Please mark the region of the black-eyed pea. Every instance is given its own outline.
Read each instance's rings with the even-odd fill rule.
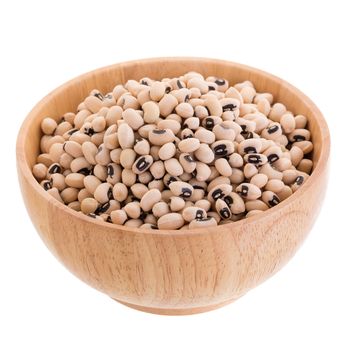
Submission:
[[[113,187],[112,192],[113,198],[119,202],[121,202],[125,201],[128,195],[128,190],[127,186],[123,183],[116,183]],[[146,191],[148,190],[146,186]],[[136,185],[131,186],[132,187]],[[139,198],[138,196],[137,198]]]
[[[263,202],[267,204],[270,208],[274,206],[275,206],[280,203],[280,198],[274,192],[270,191],[264,191],[262,194],[261,199],[262,197]]]
[[[194,153],[195,157],[201,162],[207,164],[211,163],[214,160],[215,156],[214,152],[213,151],[209,146],[209,145],[205,143],[201,143],[198,148]]]
[[[134,184],[136,183],[137,177],[136,173],[131,169],[123,169],[122,172],[122,181],[126,186],[130,187]]]
[[[133,150],[139,155],[148,155],[150,152],[150,146],[147,140],[142,138],[139,138],[135,140],[135,144]]]
[[[182,167],[186,173],[191,173],[195,170],[196,166],[196,162],[194,158],[188,153],[181,153],[181,154],[179,157],[179,161]]]
[[[150,131],[149,130],[148,138],[152,145],[161,146],[167,143],[172,142],[175,140],[175,136],[171,129],[154,129]]]
[[[135,138],[133,130],[127,123],[123,123],[118,126],[117,134],[118,136],[118,141],[122,149],[132,148],[134,144]]]
[[[303,115],[296,115],[295,118],[295,128],[298,129],[304,129],[306,127],[307,123],[307,118]]]
[[[212,227],[217,226],[218,222],[216,221],[214,217],[209,217],[199,220],[194,220],[189,223],[189,229],[202,228]]]
[[[237,193],[243,198],[249,200],[255,200],[261,197],[261,189],[256,186],[250,183],[241,183],[236,189],[236,193]]]
[[[110,107],[105,117],[107,127],[108,127],[117,123],[117,121],[122,119],[122,115],[123,109],[119,106],[113,106],[111,107]]]
[[[113,199],[113,188],[111,184],[107,183],[101,183],[101,184],[97,186],[94,192],[94,197],[99,203],[103,204],[107,202],[111,199]]]
[[[117,149],[111,150],[110,153],[110,157],[112,161],[113,162],[117,164],[120,164],[120,157],[122,150],[123,149],[119,148]]]
[[[234,168],[238,168],[242,167],[244,163],[243,158],[239,153],[234,153],[230,155],[228,161],[231,167]]]
[[[228,111],[234,111],[238,109],[239,109],[240,105],[240,101],[234,98],[230,98],[227,97],[223,98],[219,101],[222,107],[222,110],[223,112]]]
[[[310,174],[313,167],[313,161],[309,159],[302,159],[298,165],[297,168],[297,170],[301,171],[307,174]]]
[[[53,162],[48,153],[43,153],[39,155],[38,156],[36,160],[37,163],[41,163],[45,165],[47,167],[49,167]]]
[[[232,174],[229,179],[230,180],[232,184],[239,184],[243,182],[245,177],[244,172],[242,170],[235,168],[232,169]]]
[[[282,115],[280,119],[280,122],[283,132],[288,134],[292,132],[293,132],[296,127],[296,124],[295,119],[292,113],[286,113]]]
[[[51,182],[51,186],[56,188],[60,191],[62,191],[65,187],[66,189],[66,180],[65,182],[66,177],[62,174],[58,173],[57,173],[50,175],[50,177],[49,178]],[[70,176],[70,175],[71,174],[67,175]],[[67,185],[70,186],[72,185]],[[71,186],[74,187],[76,186]],[[80,175],[79,173],[78,175]]]
[[[65,141],[65,140],[62,136],[58,135],[52,136],[44,135],[41,140],[40,143],[41,152],[48,153],[52,145],[56,143],[62,143],[62,145]]]
[[[82,174],[78,173],[71,173],[65,177],[65,182],[67,186],[80,189],[84,188],[84,179],[86,177]]]
[[[194,188],[193,192],[190,198],[188,199],[191,200],[193,203],[204,198],[205,194],[205,191],[202,189],[200,189]]]
[[[150,147],[150,156],[154,159],[152,160],[156,161],[160,159],[159,157],[159,154],[160,146],[154,146],[154,145]]]
[[[127,108],[127,109],[123,111],[122,116],[123,120],[134,130],[138,130],[144,123],[144,120],[140,114],[135,110],[131,108]]]
[[[73,128],[72,124],[66,121],[63,121],[58,124],[54,132],[55,136],[56,135],[64,136],[64,134],[72,130]]]
[[[288,140],[291,142],[308,141],[310,140],[311,134],[310,136],[310,131],[306,129],[294,129],[288,136]]]
[[[90,115],[91,115],[91,112],[89,110],[85,109],[81,110],[75,115],[74,122],[75,127],[79,129],[83,126],[84,123],[86,118]]]
[[[271,110],[271,106],[269,102],[266,98],[261,98],[257,103],[257,109],[266,116],[268,116]]]
[[[127,88],[126,90],[123,85],[119,84],[117,85],[116,85],[112,91],[113,97],[117,100],[125,93],[127,92]]]
[[[157,218],[152,214],[147,214],[144,219],[144,222],[149,224],[156,225],[157,223]]]
[[[99,164],[98,164],[94,166],[93,171],[93,175],[94,175],[99,179],[102,181],[106,181],[108,175],[107,172],[107,167]],[[74,162],[73,160],[72,164]]]
[[[181,126],[180,122],[171,118],[176,118],[175,115],[171,115],[173,116],[169,119],[164,119],[160,120],[157,124],[157,128],[160,129],[170,129],[174,134],[175,136],[181,130]],[[183,127],[188,127],[184,125]]]
[[[282,153],[283,153],[280,146],[271,146],[273,147],[269,147],[262,153],[266,156],[269,163],[272,164],[280,159],[281,156],[282,158]]]
[[[144,155],[146,156],[141,156],[137,158],[134,162],[132,166],[132,171],[136,174],[138,175],[144,172],[149,169],[153,162],[153,160],[152,156],[148,155]]]
[[[99,205],[98,201],[96,199],[92,198],[86,198],[81,201],[80,209],[81,208],[82,213],[87,214],[94,213],[97,209]]]
[[[64,202],[57,188],[49,188],[48,190],[47,188],[47,193],[48,193],[57,200],[62,203],[64,203]]]
[[[181,210],[185,207],[186,203],[184,199],[180,197],[176,196],[177,197],[173,196],[169,197],[169,206],[171,211],[173,212],[177,212]]]
[[[122,95],[121,96],[117,101],[117,105],[122,107],[124,110],[128,108],[132,108],[136,110],[140,109],[140,105],[137,99],[129,93],[126,93]]]
[[[198,181],[207,181],[209,178],[211,174],[211,170],[209,166],[206,164],[202,162],[198,161],[196,164],[195,177]]]
[[[176,113],[183,118],[188,118],[193,117],[194,113],[194,109],[190,103],[186,102],[181,102],[183,103],[178,104],[175,108]]]
[[[129,227],[135,228],[139,228],[143,225],[143,221],[140,219],[131,219],[127,220],[124,224],[124,226]]]
[[[148,86],[147,88],[140,91],[137,96],[137,100],[141,106],[145,103],[149,101],[151,101],[150,93],[150,89]]]
[[[223,157],[231,155],[234,151],[235,150],[233,142],[228,140],[221,140],[214,142],[211,146],[211,148],[213,151],[216,157]]]
[[[156,81],[154,82],[153,82],[150,88],[150,96],[152,100],[157,102],[160,101],[165,94],[166,92],[166,87],[167,87],[165,83],[157,81]]]
[[[130,202],[123,207],[123,209],[126,213],[129,218],[133,219],[137,219],[140,217],[141,213],[140,203],[138,202]]]
[[[215,160],[215,167],[219,173],[219,174],[223,176],[230,177],[232,174],[232,169],[228,161],[224,158],[220,158]]]
[[[89,141],[85,141],[81,146],[82,155],[84,156],[88,163],[94,165],[96,164],[95,157],[97,155],[98,149],[95,144]]]
[[[65,204],[68,204],[78,199],[78,194],[79,190],[77,188],[67,187],[65,189],[60,192],[60,195]]]
[[[171,94],[165,94],[159,102],[158,107],[159,107],[159,111],[161,116],[165,117],[172,113],[175,108],[178,104],[178,101],[176,97]]]
[[[158,180],[163,178],[165,174],[165,167],[163,162],[161,161],[156,161],[150,166],[149,170],[152,175],[154,179]]]
[[[68,112],[63,115],[64,120],[68,122],[72,125],[74,124],[75,113],[71,112]]]
[[[135,161],[137,156],[136,152],[132,149],[128,148],[130,149],[123,149],[120,155],[120,164],[123,168],[127,169],[131,169]]]
[[[219,124],[223,121],[220,117],[214,116],[209,116],[202,119],[201,124],[205,129],[212,131],[215,125]]]
[[[246,211],[258,210],[263,211],[267,210],[269,207],[266,203],[261,200],[250,200],[245,202],[245,207]]]
[[[259,133],[268,126],[270,122],[268,118],[263,114],[258,112],[254,113],[249,113],[244,116],[243,119],[253,121],[255,124],[255,133]]]
[[[193,77],[187,81],[187,86],[189,89],[192,88],[197,88],[199,89],[201,94],[206,94],[209,90],[209,88],[207,82],[203,79],[199,77]]]
[[[110,216],[113,223],[116,224],[123,225],[127,219],[127,215],[125,211],[121,209],[117,210],[115,210],[110,213]]]
[[[42,132],[46,135],[53,135],[54,132],[57,127],[57,122],[53,119],[49,117],[45,118],[44,118],[41,123],[41,128]]]
[[[244,155],[244,160],[247,164],[248,163],[252,164],[256,166],[260,166],[267,163],[268,161],[267,157],[263,154],[252,153]]]
[[[95,133],[91,136],[90,140],[97,146],[99,147],[103,142],[104,138],[104,132],[99,132],[101,133]]]
[[[256,186],[261,189],[262,188],[267,184],[268,180],[268,179],[267,175],[258,173],[259,174],[256,174],[250,178],[250,183],[255,185]]]
[[[269,179],[277,179],[282,180],[283,176],[283,173],[275,169],[268,163],[265,164],[259,168],[259,173],[261,173],[267,175]]]
[[[142,210],[146,212],[151,210],[153,206],[161,200],[161,192],[157,189],[152,189],[148,191],[142,196],[140,203]]]
[[[217,86],[217,90],[221,92],[225,92],[228,88],[229,86],[229,82],[227,80],[220,78],[211,76],[206,79],[207,81],[215,83]]]
[[[183,125],[184,128],[188,128],[192,130],[197,130],[199,128],[200,122],[199,118],[195,117],[190,117],[188,118],[187,118]]]
[[[242,96],[244,104],[245,103],[252,103],[254,98],[256,94],[256,89],[255,91],[254,87],[248,86],[244,86],[240,91],[241,96]]]
[[[208,191],[207,199],[212,203],[218,200],[223,198],[232,192],[232,186],[228,184],[223,183],[223,184],[216,185],[215,187],[211,188],[209,192]]]
[[[234,128],[235,123],[230,121],[225,121],[221,123],[214,126],[213,130],[212,130],[215,135],[216,140],[225,140],[234,141],[236,136],[236,132]]]
[[[78,131],[74,133],[69,137],[69,141],[74,141],[82,145],[84,142],[92,140],[90,136]]]
[[[272,107],[268,117],[275,122],[279,122],[281,118],[287,111],[286,106],[281,103],[275,103]]]
[[[107,165],[111,162],[110,154],[110,150],[106,148],[104,144],[101,144],[98,148],[97,155],[96,153],[95,159],[96,163],[102,165],[106,166]]]
[[[202,209],[206,212],[208,212],[209,211],[211,207],[211,203],[206,199],[199,199],[201,200],[197,200],[194,204],[194,206],[198,207]]]
[[[215,208],[220,217],[225,220],[230,218],[232,214],[229,205],[222,199],[218,199],[215,203]]]
[[[32,171],[35,178],[39,181],[45,179],[47,175],[48,170],[47,166],[41,163],[40,163],[33,165]]]
[[[169,213],[170,211],[169,206],[167,203],[160,201],[162,202],[155,203],[152,208],[152,212],[155,217],[158,218],[164,215]]]
[[[160,147],[159,150],[158,155],[161,160],[165,160],[170,159],[174,157],[176,153],[176,147],[173,142],[168,142]]]
[[[108,202],[101,206],[100,205],[99,211],[109,215],[109,220],[107,221],[111,222],[110,215],[112,211],[119,210],[120,208],[120,203],[117,201],[113,199]]]
[[[52,144],[49,150],[49,155],[53,162],[58,163],[61,155],[64,153],[65,153],[63,149],[63,144],[61,143],[54,143],[56,144]]]
[[[230,185],[230,179],[224,176],[218,176],[210,181],[206,188],[203,185],[206,183],[203,183],[202,188],[207,190],[207,192],[209,192],[215,187],[221,185]]]
[[[304,173],[298,173],[298,175],[294,182],[290,187],[293,192],[294,192],[306,181],[309,176],[308,174]]]
[[[179,150],[183,153],[191,153],[196,151],[200,146],[200,142],[198,139],[194,138],[187,138],[182,140],[181,140],[178,145]]]
[[[287,198],[291,195],[292,195],[293,191],[292,190],[289,186],[285,185],[281,191],[277,193],[277,194],[281,201],[285,200]]]
[[[232,112],[234,111],[226,111],[222,113],[221,117],[223,121],[235,121],[237,117],[236,113],[235,113],[236,111]]]
[[[274,123],[270,123],[268,127],[261,131],[261,137],[271,140],[275,140],[282,135],[282,129],[280,124],[276,122],[272,122]]]
[[[138,182],[139,182],[146,185],[151,181],[152,181],[153,177],[151,173],[148,171],[146,171],[142,173],[138,175],[137,174],[137,178]]]
[[[111,163],[107,165],[107,176],[106,181],[111,184],[113,185],[121,181],[121,177],[122,169],[120,165],[112,163]]]
[[[247,139],[239,143],[238,150],[239,154],[242,155],[252,153],[257,154],[255,153],[260,153],[262,147],[262,143],[260,139],[254,138],[250,139]]]
[[[180,163],[176,158],[172,158],[164,161],[164,165],[167,172],[168,173],[173,176],[178,176],[182,175],[184,171]]]
[[[283,181],[276,179],[272,179],[268,181],[265,187],[265,190],[270,191],[277,193],[283,189],[284,185],[285,185]]]
[[[67,205],[69,208],[79,212],[80,210],[81,212],[80,202],[78,201],[74,201],[72,202]]]
[[[78,193],[78,201],[81,202],[86,198],[93,198],[93,195],[85,188],[81,189]]]
[[[138,227],[141,229],[149,229],[153,230],[159,228],[155,225],[150,223],[144,223],[146,224],[142,224],[142,225]]]
[[[205,181],[210,182],[215,179],[221,176],[220,175],[220,174],[216,168],[215,165],[211,165],[210,167],[211,173],[209,177],[209,178]]]
[[[209,115],[213,116],[217,116],[219,117],[221,116],[223,112],[223,108],[219,100],[214,95],[210,94],[209,93],[205,99],[204,104],[204,105],[207,109],[209,111]]]
[[[283,179],[284,184],[289,185],[291,185],[296,179],[298,175],[298,172],[294,169],[290,169],[283,171],[283,176],[282,181]]]
[[[177,213],[168,213],[159,218],[157,222],[157,225],[159,229],[173,230],[178,229],[184,225],[184,220],[181,214]]]
[[[182,213],[183,219],[188,222],[190,222],[193,220],[200,220],[207,217],[207,214],[205,210],[199,207],[191,206],[187,207],[182,211]]]
[[[65,177],[71,173],[73,172],[69,169],[65,169],[67,170],[63,171],[62,175]]]
[[[243,117],[241,118],[237,118],[235,121],[241,128],[244,134],[254,133],[256,130],[256,124],[255,120],[252,120],[246,119]],[[253,113],[255,113],[254,111]]]
[[[313,146],[312,142],[308,141],[297,141],[299,142],[294,142],[293,145],[294,146],[298,147],[303,151],[304,155],[309,153],[313,150]]]
[[[201,93],[200,89],[196,87],[192,87],[188,90],[190,91],[190,96],[192,99],[195,98],[200,98],[202,96]]]
[[[194,109],[194,116],[202,120],[203,119],[209,116],[209,112],[207,108],[201,105],[196,105]]]
[[[244,176],[248,179],[252,178],[254,175],[258,174],[258,170],[256,166],[255,165],[251,163],[246,163],[243,169]]]
[[[169,184],[169,188],[173,194],[173,195],[178,196],[183,198],[187,198],[191,197],[193,190],[193,189],[192,185],[182,181],[174,181]]]
[[[49,175],[57,173],[62,173],[62,168],[59,163],[52,163],[47,169],[47,176],[51,176]]]
[[[241,95],[238,90],[234,87],[229,87],[225,92],[225,96],[228,98],[233,98],[239,101],[241,106],[242,103],[243,105],[243,99]]]
[[[84,101],[85,108],[87,108],[90,112],[95,113],[96,113],[103,107],[102,100],[99,98],[93,95],[89,95],[91,96],[86,97]]]

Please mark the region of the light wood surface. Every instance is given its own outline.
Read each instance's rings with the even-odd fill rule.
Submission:
[[[19,180],[26,207],[35,227],[48,248],[70,271],[83,281],[122,303],[140,310],[162,314],[188,314],[207,311],[226,304],[236,299],[265,280],[281,268],[294,254],[312,227],[320,208],[326,187],[330,142],[328,128],[320,112],[310,99],[285,81],[264,72],[239,64],[211,59],[191,58],[159,58],[123,63],[107,67],[88,73],[70,81],[52,92],[36,105],[24,122],[17,138],[17,164]],[[40,123],[45,116],[55,117],[57,121],[64,112],[76,110],[77,105],[94,87],[104,92],[111,91],[116,84],[147,76],[156,79],[180,75],[191,70],[197,71],[206,76],[213,75],[228,79],[231,84],[248,79],[253,82],[258,91],[271,92],[277,101],[284,103],[292,112],[307,115],[314,144],[313,159],[316,166],[310,178],[297,192],[277,206],[253,217],[219,227],[181,231],[161,231],[141,230],[97,221],[70,209],[57,201],[42,189],[32,175],[31,170],[39,151]]]

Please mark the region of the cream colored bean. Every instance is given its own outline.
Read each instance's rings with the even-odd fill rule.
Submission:
[[[52,135],[57,127],[57,123],[54,119],[50,118],[44,118],[41,123],[41,128],[42,132],[46,135]]]
[[[208,212],[209,211],[211,207],[211,203],[206,199],[199,199],[201,200],[197,200],[194,204],[194,206],[201,208],[206,212]]]
[[[196,164],[196,179],[199,181],[207,181],[209,178],[211,174],[211,170],[209,166],[206,164],[202,162],[198,161]]]
[[[274,179],[272,179],[268,181],[265,187],[265,190],[274,192],[276,193],[282,190],[284,186],[284,184],[282,180]]]
[[[276,122],[279,122],[282,116],[283,115],[285,114],[287,110],[286,108],[283,104],[279,103],[275,103],[272,107],[268,117],[272,120]]]
[[[169,213],[170,211],[169,206],[167,203],[163,202],[157,202],[159,203],[155,203],[152,208],[152,212],[155,217],[158,218],[164,215]]]
[[[160,120],[157,124],[157,128],[160,129],[171,129],[175,136],[181,129],[181,123],[178,121],[174,119],[170,119],[166,118],[168,119]],[[185,127],[185,123],[183,126]]]
[[[280,203],[280,199],[279,198],[274,192],[270,191],[264,191],[261,196],[263,201],[270,207],[276,206],[276,205]]]
[[[81,189],[84,188],[84,180],[85,176],[82,174],[76,173],[72,173],[68,175],[67,175],[65,179],[66,185],[70,187]]]
[[[183,169],[180,163],[176,158],[172,158],[164,161],[164,165],[167,172],[173,176],[179,176],[183,174]]]
[[[39,181],[46,178],[47,170],[48,172],[47,166],[41,163],[34,165],[32,170],[33,174],[38,181]]]
[[[135,184],[137,179],[137,175],[130,169],[123,169],[122,172],[122,181],[126,186],[130,187],[134,184]]]
[[[80,191],[76,188],[68,187],[61,191],[60,195],[65,204],[68,204],[77,200],[78,198],[78,193]]]
[[[157,102],[160,101],[165,94],[166,86],[165,84],[161,82],[155,81],[156,82],[152,83],[150,90],[150,96],[152,100]]]
[[[149,132],[148,137],[149,141],[154,145],[159,146],[161,146],[167,143],[172,142],[175,140],[175,136],[171,129],[154,129]]]
[[[133,130],[128,124],[124,123],[118,126],[118,132],[117,130],[118,139],[120,146],[123,149],[132,148],[134,144],[135,138],[133,131]]]
[[[85,188],[84,188],[80,190],[78,194],[78,201],[81,202],[86,198],[93,198],[93,195]]]
[[[157,224],[158,228],[160,229],[173,230],[178,229],[184,225],[184,220],[181,214],[175,213],[170,213],[164,215],[158,219]]]
[[[147,184],[146,185],[152,180],[152,174],[148,171],[146,171],[142,173],[137,176],[138,181],[143,184]]]
[[[87,198],[83,199],[80,206],[81,210],[84,214],[87,214],[94,213],[97,209],[99,205],[98,201],[96,199],[92,198]]]
[[[142,173],[149,169],[153,162],[153,160],[152,156],[148,155],[144,155],[146,156],[141,156],[135,160],[135,161],[132,166],[132,171],[137,175]]]
[[[255,185],[256,186],[261,189],[262,188],[267,184],[268,180],[268,179],[267,175],[258,173],[260,174],[256,174],[250,178],[250,183]]]
[[[180,181],[174,181],[169,184],[169,187],[173,195],[185,198],[189,198],[192,194],[193,190],[193,188],[190,184]]]
[[[307,118],[305,116],[301,115],[297,115],[296,117],[295,115],[295,128],[298,129],[302,129],[306,127],[307,123]]]
[[[243,141],[239,143],[238,147],[238,151],[240,155],[242,155],[252,153],[260,153],[262,147],[262,143],[260,139],[252,138],[254,139],[248,139]]]
[[[134,151],[139,155],[148,155],[150,152],[150,146],[147,140],[138,138],[138,139],[135,140]]]
[[[310,174],[313,167],[313,163],[312,160],[308,159],[302,159],[296,168],[300,171],[304,172],[308,174]]]
[[[161,192],[157,189],[152,189],[145,193],[141,199],[140,204],[141,208],[145,211],[150,211],[155,204],[161,200]]]
[[[165,117],[172,113],[177,105],[178,105],[178,101],[176,97],[171,94],[165,94],[159,102],[159,107],[160,115],[164,117]]]
[[[184,199],[180,197],[169,196],[170,203],[169,205],[172,212],[176,212],[182,210],[185,206],[186,203]]]
[[[95,158],[98,152],[98,149],[95,144],[89,141],[85,142],[81,145],[81,147],[82,153],[86,160],[91,164],[95,165],[96,163]]]
[[[230,177],[232,174],[232,169],[228,161],[224,158],[220,158],[216,160],[215,161],[215,166],[219,173],[223,176]]]
[[[217,221],[212,217],[207,217],[207,218],[199,220],[195,220],[191,221],[189,225],[189,229],[202,228],[213,227],[217,226]]]
[[[211,163],[214,160],[215,156],[214,152],[213,151],[209,146],[209,145],[205,143],[201,143],[198,148],[195,152],[194,154],[196,158],[197,159],[201,162],[207,164]]]
[[[298,147],[303,151],[304,155],[310,153],[313,149],[313,144],[309,141],[297,141],[299,142],[294,142],[293,145],[294,146]]]
[[[220,140],[215,142],[211,145],[211,148],[213,151],[215,155],[215,156],[220,157],[228,156],[233,153],[235,149],[234,144],[232,141],[224,140]]]
[[[190,207],[186,207],[182,212],[182,215],[185,221],[190,222],[193,220],[200,220],[207,217],[207,215],[206,211],[199,207],[192,206],[188,206]]]
[[[101,144],[98,148],[97,155],[96,153],[95,159],[96,163],[102,165],[106,166],[107,165],[111,162],[110,153],[109,149],[106,148],[104,144]]]
[[[198,149],[200,145],[200,141],[198,139],[194,138],[186,138],[188,139],[181,140],[178,145],[179,150],[183,153],[190,153],[194,152]]]
[[[67,187],[66,182],[66,177],[62,174],[57,173],[55,174],[50,175],[51,186],[56,188],[60,191]],[[72,185],[67,184],[70,186]],[[74,186],[72,186],[72,187],[76,187]],[[68,176],[71,174],[67,175]],[[80,173],[79,175],[81,175]]]
[[[258,170],[256,166],[254,164],[248,163],[244,166],[243,170],[244,176],[248,179],[252,178],[254,175],[258,174]]]
[[[232,170],[232,174],[229,178],[232,184],[239,184],[243,182],[245,177],[245,176],[242,170],[234,168]]]
[[[168,142],[160,147],[158,154],[158,155],[161,160],[165,160],[173,158],[176,152],[176,147],[173,142]]]
[[[130,202],[123,207],[124,212],[125,211],[129,218],[133,219],[137,219],[140,217],[141,213],[140,203],[136,202]]]
[[[268,209],[269,208],[268,205],[261,200],[250,200],[245,202],[245,207],[248,212],[254,210],[259,210],[264,211]]]
[[[261,190],[256,186],[252,184],[248,183],[241,183],[236,189],[236,193],[237,193],[242,197],[248,200],[253,200],[258,199],[261,195]]]
[[[47,194],[48,193],[57,200],[62,203],[64,203],[64,202],[57,188],[51,188],[47,190]]]

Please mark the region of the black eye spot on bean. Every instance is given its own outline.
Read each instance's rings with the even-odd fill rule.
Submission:
[[[78,129],[72,129],[68,131],[68,135],[72,135],[78,131]]]
[[[253,132],[241,132],[241,135],[246,139],[252,139],[254,136]]]
[[[107,170],[107,175],[111,177],[114,175],[114,169],[112,165],[108,165]]]
[[[226,145],[224,144],[220,144],[222,145],[218,145],[214,147],[214,154],[217,156],[226,156],[228,152],[227,153]]]
[[[273,163],[279,159],[279,156],[276,154],[270,154],[270,156],[269,154],[267,158],[268,160],[268,161],[270,164]]]
[[[53,174],[62,172],[61,171],[61,168],[59,164],[55,163],[51,165],[48,170],[49,174]]]
[[[165,90],[166,95],[167,94],[171,91],[171,87],[167,86]]]
[[[152,130],[152,133],[157,134],[162,134],[166,133],[166,130],[160,129],[162,130],[156,129]]]
[[[196,169],[192,172],[192,176],[195,177],[197,176],[197,170]]]
[[[113,97],[113,95],[109,93],[105,95],[104,98],[105,99],[112,99]]]
[[[295,142],[297,142],[306,140],[306,138],[304,136],[300,135],[295,135],[293,138]]]
[[[148,86],[148,84],[146,80],[141,80],[141,84],[144,85]]]
[[[84,134],[89,135],[87,136],[91,136],[95,133],[93,128],[91,126],[90,128],[86,127],[84,129]]]
[[[187,188],[183,188],[181,191],[181,193],[180,197],[187,198],[189,198],[192,194],[192,193],[191,189]]]
[[[195,219],[197,220],[202,219],[204,214],[203,210],[197,210],[195,215]]]
[[[151,225],[151,229],[157,229],[159,228],[155,225]]]
[[[95,214],[103,213],[107,211],[109,209],[110,205],[110,204],[111,203],[107,202],[103,204],[98,208],[97,209],[95,212]]]
[[[103,147],[101,146],[99,146],[97,152],[97,154],[101,152],[103,149]]]
[[[248,154],[251,153],[257,153],[257,152],[256,148],[252,146],[247,146],[249,147],[244,148],[244,152]]]
[[[249,163],[258,164],[261,162],[261,157],[259,155],[251,154],[249,155],[248,156],[248,161]]]
[[[225,82],[227,82],[223,79],[216,79],[215,82],[217,85],[221,86],[225,85]]]
[[[179,89],[180,89],[184,87],[182,84],[183,83],[179,80],[178,79],[176,83]]]
[[[210,91],[216,90],[215,89],[215,87],[210,85],[208,85],[209,92]]]
[[[212,130],[214,126],[214,122],[213,118],[206,118],[205,122],[204,125],[205,123],[205,128],[209,130]]]
[[[107,191],[107,196],[109,200],[113,199],[113,192],[112,188],[109,188],[108,193]]]
[[[93,95],[102,101],[104,97],[103,96],[101,93],[96,93]]]
[[[244,185],[242,185],[242,188],[240,192],[239,192],[242,196],[246,197],[248,194],[249,190],[248,186]]]
[[[268,201],[268,203],[271,207],[276,205],[280,203],[280,201],[278,197],[274,195],[273,195],[272,199]]]
[[[195,161],[192,157],[191,155],[186,155],[185,157],[184,155],[184,159],[188,162],[191,163],[195,162]]]
[[[219,212],[221,217],[225,219],[227,219],[231,217],[231,214],[228,208],[224,208],[219,211],[221,212]]]
[[[139,219],[143,220],[147,217],[147,213],[143,211],[142,211],[139,217]]]
[[[188,102],[190,98],[189,95],[186,95],[184,99],[184,102]]]
[[[143,171],[147,169],[149,165],[149,161],[148,163],[145,159],[145,157],[140,157],[136,164],[136,168],[140,171]]]
[[[112,223],[111,217],[109,214],[106,220],[106,222],[111,223]]]
[[[196,189],[204,190],[204,188],[202,186],[198,185],[193,185],[193,188]]]
[[[52,188],[52,184],[51,181],[47,180],[48,181],[44,181],[42,184],[43,187],[45,191],[46,191]]]
[[[278,131],[279,130],[279,126],[278,125],[274,125],[270,127],[267,129],[268,134],[272,134]]]
[[[86,168],[83,168],[79,170],[78,169],[78,173],[82,174],[86,176],[90,175],[91,174],[91,170],[85,167]]]
[[[178,181],[178,179],[172,176],[170,176],[166,184],[169,186],[172,182],[177,181]]]
[[[224,200],[226,204],[230,206],[232,203],[233,205],[233,200],[231,196],[227,196],[222,199]]]
[[[88,216],[95,219],[96,218],[96,214],[92,213],[90,213],[86,216]]]
[[[220,189],[216,189],[214,192],[213,190],[212,197],[215,201],[216,200],[222,198],[224,195],[223,191]]]
[[[184,129],[188,128],[188,127],[187,123],[184,123],[182,127],[182,129]]]
[[[225,105],[222,107],[224,112],[229,111],[234,111],[237,107],[237,105],[232,104],[228,104],[226,105]]]
[[[241,134],[246,133],[246,128],[248,127],[244,124],[243,124],[241,125],[240,125],[242,129],[242,130]]]
[[[304,179],[304,177],[302,176],[298,176],[295,181],[296,186],[297,185],[301,185],[303,183]]]

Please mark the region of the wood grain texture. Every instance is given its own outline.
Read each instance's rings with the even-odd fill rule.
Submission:
[[[140,310],[162,314],[189,314],[211,310],[236,299],[265,280],[281,268],[294,254],[307,235],[319,211],[326,188],[330,141],[328,127],[320,112],[310,99],[288,83],[272,75],[243,65],[219,60],[195,58],[158,58],[117,64],[88,73],[70,81],[52,92],[36,105],[24,122],[17,138],[17,166],[20,185],[27,210],[36,228],[46,245],[69,270],[86,283],[125,304]],[[42,189],[32,175],[31,170],[39,151],[40,121],[48,115],[59,120],[63,113],[76,110],[78,104],[94,87],[105,93],[112,90],[116,84],[147,76],[156,79],[181,75],[191,69],[206,75],[214,75],[228,79],[231,84],[248,79],[253,82],[258,91],[271,92],[277,101],[284,103],[294,113],[303,114],[308,117],[314,145],[313,157],[315,168],[309,179],[297,192],[277,206],[253,217],[219,227],[181,231],[163,231],[141,230],[97,221],[70,209],[57,201]]]

